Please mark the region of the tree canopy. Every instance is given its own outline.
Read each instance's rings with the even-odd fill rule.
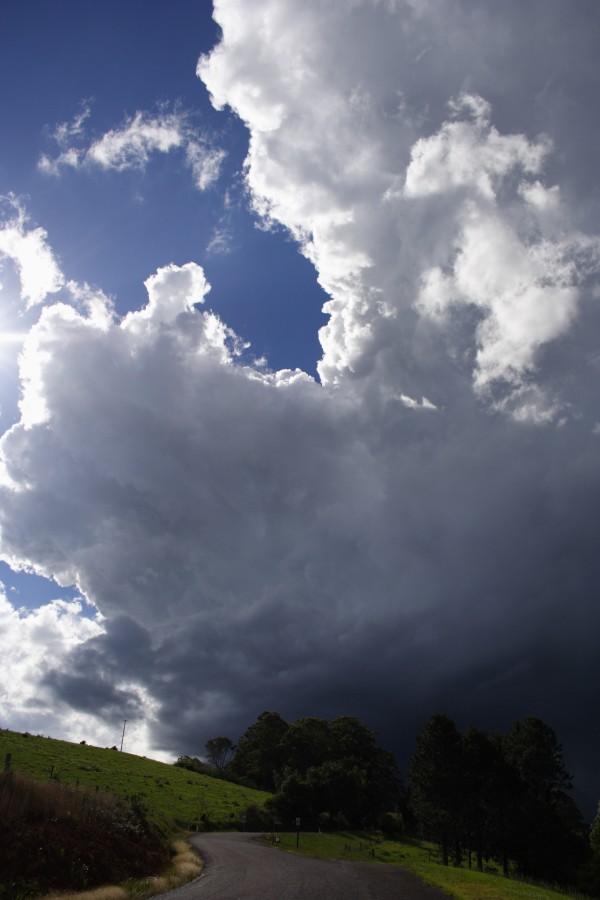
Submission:
[[[444,715],[435,714],[427,720],[417,739],[415,752],[410,760],[408,769],[411,806],[422,832],[440,841],[443,863],[448,865],[450,845],[458,863],[466,846],[470,866],[473,848],[480,870],[484,856],[498,858],[507,874],[510,860],[523,875],[549,879],[564,883],[575,880],[577,871],[586,856],[585,828],[578,808],[566,792],[571,786],[571,778],[566,769],[562,749],[553,730],[541,720],[532,716],[514,723],[505,735],[490,735],[472,727],[459,734],[453,721]]]
[[[221,736],[207,741],[205,745],[207,762],[214,767],[217,771],[222,772],[232,757],[235,751],[235,747],[232,741],[227,737]]]
[[[376,734],[354,716],[342,716],[330,722],[317,717],[303,717],[288,725],[277,712],[264,711],[242,736],[233,757],[224,770],[245,783],[275,793],[268,805],[275,817],[300,818],[315,825],[328,822],[360,825],[367,821],[374,823],[378,815],[396,808],[401,792],[401,785],[395,760],[392,754],[377,745]]]
[[[257,788],[268,791],[274,791],[276,787],[276,778],[282,767],[282,753],[280,747],[280,742],[290,727],[277,712],[265,711],[258,716],[257,721],[248,728],[239,740],[236,753],[230,765],[231,770],[235,775],[243,777]]]

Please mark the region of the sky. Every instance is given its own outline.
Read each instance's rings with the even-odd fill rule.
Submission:
[[[459,725],[503,730],[525,715],[538,715],[558,732],[584,814],[593,815],[600,792],[597,759],[600,690],[598,510],[600,506],[600,181],[598,177],[600,8],[595,0],[305,0],[195,0],[88,3],[7,0],[0,14],[0,264],[0,570],[1,726],[106,746],[117,745],[126,719],[125,750],[164,759],[202,754],[206,740],[222,733],[236,740],[265,708],[285,717],[359,715],[405,765],[419,728],[433,711],[447,712]]]

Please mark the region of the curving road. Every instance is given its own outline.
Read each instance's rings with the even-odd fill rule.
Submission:
[[[199,879],[177,890],[161,895],[161,900],[249,900],[448,900],[447,894],[424,884],[411,874],[397,867],[346,861],[326,861],[292,855],[261,844],[255,840],[255,835],[240,833],[215,833],[191,836],[191,841],[200,852],[205,862],[204,872]]]

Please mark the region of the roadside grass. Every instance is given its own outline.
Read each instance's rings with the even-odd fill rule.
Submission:
[[[141,801],[153,817],[162,822],[171,835],[186,830],[215,827],[236,829],[241,827],[242,817],[249,805],[262,806],[269,794],[196,773],[167,764],[113,749],[106,749],[0,729],[0,771],[8,752],[12,755],[11,770],[42,781],[55,780],[65,784],[90,788],[125,799]]]
[[[395,865],[405,868],[429,884],[443,890],[457,900],[565,900],[565,896],[585,899],[583,895],[503,877],[498,869],[492,866],[484,874],[465,867],[442,866],[437,860],[437,847],[424,841],[403,840],[399,841],[383,840],[374,835],[344,832],[338,834],[300,833],[299,850],[296,850],[296,834],[282,833],[278,846],[285,851],[322,859],[362,861]]]
[[[45,900],[145,900],[158,894],[175,889],[187,883],[201,874],[203,864],[201,859],[190,846],[183,839],[173,842],[174,855],[169,868],[163,875],[155,876],[139,879],[131,879],[124,884],[117,886],[107,886],[77,893],[71,892],[54,893],[47,896]]]

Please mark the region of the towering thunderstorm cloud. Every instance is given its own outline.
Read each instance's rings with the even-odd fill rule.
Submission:
[[[215,733],[238,734],[263,708],[276,708],[285,716],[358,714],[380,731],[383,741],[404,751],[422,718],[442,708],[462,721],[501,727],[528,712],[546,717],[572,749],[574,768],[585,778],[589,734],[576,708],[598,702],[598,514],[600,496],[598,379],[599,205],[587,193],[592,161],[581,147],[595,127],[565,99],[584,89],[598,31],[563,2],[491,5],[423,0],[307,0],[217,0],[214,13],[223,37],[197,68],[216,108],[231,107],[249,129],[245,177],[252,208],[265,227],[284,227],[311,261],[328,297],[318,382],[301,371],[270,371],[250,363],[243,340],[213,313],[199,308],[209,288],[199,264],[163,267],[147,280],[148,305],[119,319],[104,296],[71,283],[68,302],[46,301],[21,357],[21,420],[2,437],[1,529],[3,558],[77,588],[102,612],[38,674],[38,691],[80,714],[144,719],[151,745],[173,753],[196,752]],[[0,252],[22,261],[7,229],[0,231]],[[40,289],[21,273],[25,301],[37,302]],[[21,240],[46,241],[20,219]],[[62,282],[47,260],[48,293]],[[538,27],[546,40],[531,43]]]

